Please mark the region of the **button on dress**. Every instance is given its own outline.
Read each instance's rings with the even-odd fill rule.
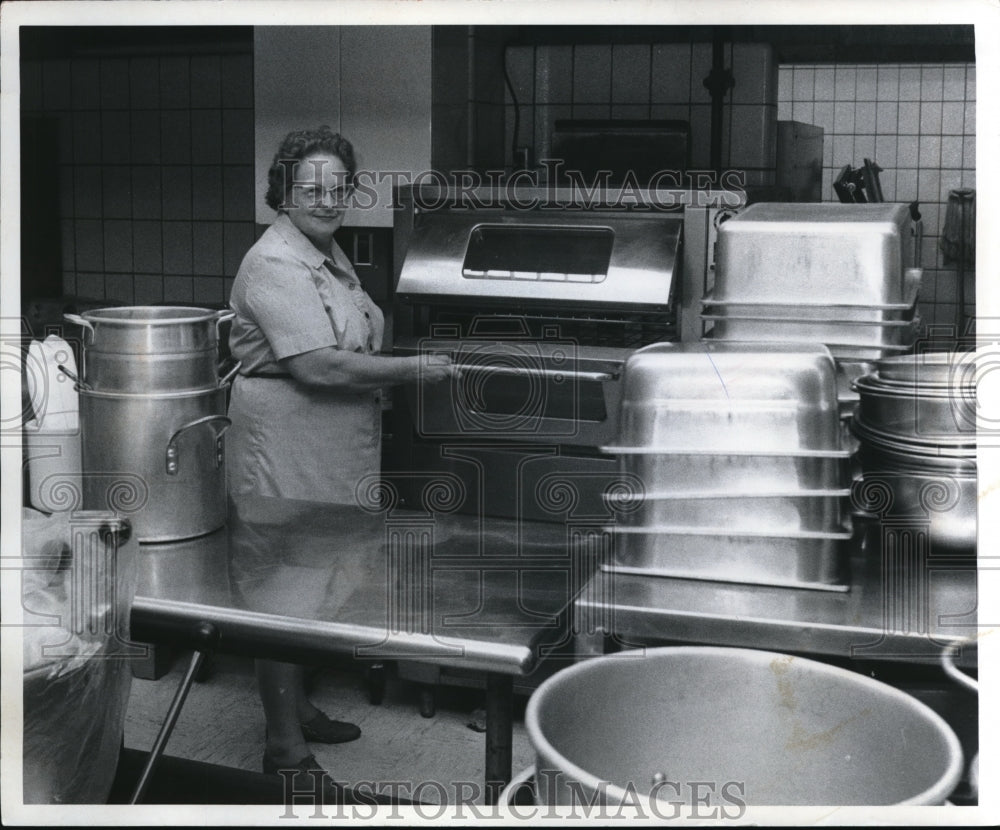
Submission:
[[[229,415],[233,423],[226,437],[229,488],[235,494],[252,494],[352,504],[357,502],[359,489],[372,486],[381,464],[381,396],[378,391],[359,393],[306,386],[289,377],[273,377],[284,372],[278,360],[328,346],[374,355],[380,350],[384,327],[383,314],[363,289],[346,255],[333,243],[329,256],[323,256],[285,214],[281,214],[245,256],[234,283],[230,304],[235,313],[230,336],[230,352],[243,363],[232,388]]]

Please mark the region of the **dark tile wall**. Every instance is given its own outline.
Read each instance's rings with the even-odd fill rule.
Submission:
[[[177,53],[22,59],[21,68],[21,118],[43,124],[55,132],[58,198],[50,202],[57,210],[62,294],[89,299],[138,304],[171,302],[224,305],[242,256],[254,241],[254,144],[252,43],[248,36],[245,54],[229,48],[215,55],[202,44],[195,54],[184,54],[183,44],[174,45]]]
[[[712,44],[650,43],[509,46],[505,54],[506,66],[517,100],[518,130],[516,144],[528,147],[535,160],[549,156],[554,123],[558,119],[677,119],[691,124],[691,168],[710,168],[711,95],[702,83],[712,69]],[[725,65],[731,68],[736,84],[724,99],[722,134],[722,166],[744,171],[748,185],[774,185],[777,111],[777,65],[773,49],[764,43],[738,43],[725,46]],[[515,106],[509,92],[505,99],[505,148],[514,146]]]

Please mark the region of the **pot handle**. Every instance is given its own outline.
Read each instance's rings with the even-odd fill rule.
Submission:
[[[96,336],[96,333],[94,327],[91,322],[76,314],[68,313],[64,313],[64,319],[72,323],[80,326],[89,331],[91,336],[91,343],[93,343]]]
[[[74,381],[79,390],[91,391],[92,387],[67,368],[62,363],[57,365],[58,370]]]
[[[224,387],[236,374],[242,366],[242,361],[237,361],[225,375],[219,379],[219,387]]]
[[[173,434],[167,444],[165,457],[166,473],[170,475],[176,475],[179,471],[179,452],[176,443],[179,436],[187,430],[201,425],[216,421],[222,422],[221,428],[215,432],[216,448],[216,468],[221,467],[224,459],[223,448],[223,436],[226,430],[231,426],[232,422],[228,416],[220,415],[208,415],[190,422],[178,428]]]
[[[940,658],[942,667],[946,674],[960,685],[978,694],[979,688],[978,681],[970,677],[960,670],[959,670],[954,661],[955,652],[963,645],[971,644],[974,640],[967,640],[947,645],[943,650]]]
[[[222,323],[234,319],[235,315],[235,311],[231,309],[224,309],[217,312],[215,323],[216,323],[216,331],[217,339],[221,339],[219,328]]]

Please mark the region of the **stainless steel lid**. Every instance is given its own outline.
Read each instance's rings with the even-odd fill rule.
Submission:
[[[669,309],[672,304],[682,225],[682,214],[568,210],[519,210],[487,209],[471,211],[447,210],[421,214],[416,222],[397,286],[397,296],[404,300],[445,300],[550,303],[573,307]]]

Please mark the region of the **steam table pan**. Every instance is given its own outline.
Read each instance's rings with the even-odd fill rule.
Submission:
[[[607,528],[615,535],[615,563],[603,566],[605,571],[660,577],[669,577],[843,591],[849,588],[848,558],[852,531],[846,528],[841,532],[822,535],[809,533],[753,534],[734,534],[723,527],[710,532],[691,534],[680,528],[628,528],[614,526]]]
[[[897,346],[913,343],[920,320],[872,322],[838,320],[831,317],[824,321],[803,318],[731,315],[703,315],[702,320],[712,323],[716,339],[780,341],[778,342],[807,341],[852,344],[868,347]]]
[[[620,508],[619,526],[681,526],[693,529],[727,528],[731,533],[842,532],[843,516],[848,514],[850,489],[832,489],[817,491],[768,492],[751,490],[742,495],[706,493],[673,493],[651,490],[637,495],[609,494],[608,504],[611,509]]]
[[[721,452],[752,449],[760,451],[839,450],[837,426],[838,402],[835,364],[827,348],[817,344],[661,343],[639,349],[628,358],[623,375],[619,443],[624,446],[664,446]]]
[[[836,450],[841,448],[838,405],[836,401],[824,409],[806,403],[762,401],[740,401],[654,402],[636,403],[625,401],[621,406],[620,433],[630,443],[662,444],[670,441],[679,447],[705,449],[721,454],[741,449],[793,452],[802,449]]]
[[[889,321],[911,321],[915,315],[922,274],[921,269],[907,269],[904,275],[904,298],[903,302],[862,304],[824,301],[822,289],[808,299],[800,298],[795,301],[764,302],[756,301],[750,295],[745,299],[717,299],[713,292],[706,294],[701,302],[706,313],[721,316],[760,316],[805,319],[824,321],[831,319],[875,323]]]
[[[817,339],[813,338],[791,342],[769,339],[754,340],[720,337],[714,331],[710,331],[702,337],[701,343],[717,345],[724,343],[735,346],[758,346],[770,343],[800,348],[812,345],[821,345],[826,348],[834,359],[852,361],[875,361],[907,352],[912,349],[913,344],[873,346],[862,342],[824,342],[820,344]]]
[[[911,223],[909,209],[906,204],[755,203],[719,227],[713,298],[718,301],[752,301],[771,304],[823,302],[827,304],[878,305],[909,303],[912,280],[908,280],[905,254],[909,245]]]
[[[848,451],[838,451],[821,454],[779,454],[695,453],[685,449],[660,451],[655,448],[601,447],[603,451],[618,454],[620,471],[637,479],[643,489],[666,493],[692,491],[739,495],[758,491],[775,492],[783,489],[812,490],[837,489],[848,479]]]

